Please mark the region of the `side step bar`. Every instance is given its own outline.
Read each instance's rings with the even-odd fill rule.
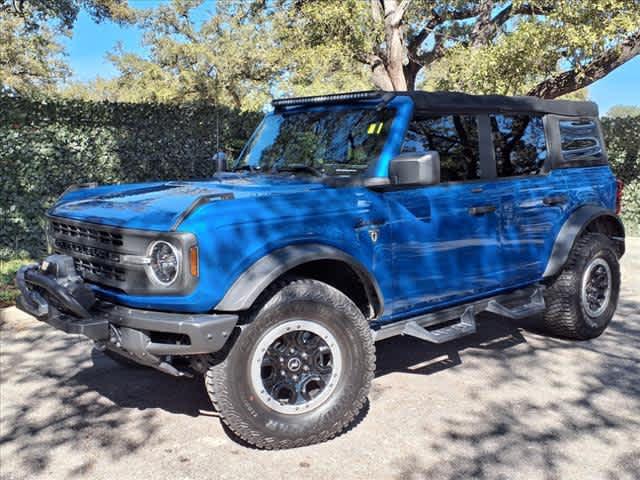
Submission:
[[[511,308],[502,304],[497,300],[493,300],[489,301],[486,310],[492,313],[512,319],[518,320],[532,316],[543,312],[546,307],[542,291],[539,287],[531,295],[527,303]]]
[[[481,312],[486,311],[515,320],[522,319],[542,312],[545,308],[542,286],[523,290],[519,290],[509,294],[496,296],[430,313],[384,325],[377,329],[373,330],[374,341],[378,341],[398,335],[407,335],[438,344],[444,343],[469,334],[475,333],[476,329],[475,315]],[[505,303],[513,303],[517,306],[506,306]],[[453,324],[448,323],[458,318],[460,320]],[[438,328],[437,326],[446,323],[448,324]]]
[[[430,330],[421,326],[415,321],[410,321],[406,323],[402,335],[409,335],[427,341],[438,344],[444,343],[469,334],[475,333],[476,327],[475,317],[473,311],[473,307],[468,307],[463,314],[460,321],[454,324],[439,328]]]

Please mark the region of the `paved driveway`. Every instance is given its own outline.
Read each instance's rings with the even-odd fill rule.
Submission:
[[[640,477],[640,241],[634,241],[624,259],[624,289],[616,318],[604,336],[593,341],[580,343],[547,338],[527,330],[535,321],[517,325],[494,316],[482,317],[478,334],[439,347],[408,338],[394,338],[378,344],[378,370],[367,408],[350,431],[327,443],[288,451],[267,452],[251,449],[235,441],[217,420],[200,381],[175,379],[154,371],[122,368],[91,348],[90,342],[72,339],[11,309],[1,312],[0,473],[1,479],[72,478],[120,479],[289,478],[395,478],[402,479],[473,478],[584,478],[628,479]]]

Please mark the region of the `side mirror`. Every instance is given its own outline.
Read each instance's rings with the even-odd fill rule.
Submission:
[[[425,153],[404,153],[397,156],[391,161],[389,172],[390,179],[392,184],[401,184],[432,185],[440,183],[440,160],[439,153],[435,151],[429,151]]]

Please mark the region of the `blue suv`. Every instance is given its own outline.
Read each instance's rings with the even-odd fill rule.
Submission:
[[[396,335],[409,335],[437,344],[476,332],[476,315],[486,310],[513,320],[539,314],[541,326],[553,335],[582,340],[600,336],[615,313],[620,287],[619,259],[624,253],[624,228],[617,215],[621,189],[608,165],[596,105],[589,102],[552,101],[533,98],[418,92],[358,92],[347,94],[277,100],[230,170],[203,181],[175,181],[113,186],[77,185],[70,187],[47,213],[49,256],[36,265],[24,266],[18,273],[19,307],[57,328],[94,339],[96,347],[119,362],[142,364],[176,376],[203,374],[209,395],[224,422],[244,441],[262,448],[287,448],[325,441],[346,428],[364,405],[375,372],[375,342]]]

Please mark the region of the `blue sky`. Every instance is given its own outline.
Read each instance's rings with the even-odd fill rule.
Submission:
[[[79,17],[75,27],[73,37],[65,41],[69,55],[68,60],[74,72],[74,79],[84,81],[92,79],[98,76],[108,78],[116,75],[117,71],[105,58],[107,53],[113,50],[118,42],[122,44],[125,51],[140,53],[145,51],[142,42],[142,31],[136,27],[128,26],[120,26],[107,21],[97,25],[86,13],[82,12]],[[589,87],[589,92],[591,99],[598,103],[601,112],[605,113],[614,105],[640,105],[640,56],[615,70],[606,77]],[[135,0],[130,3],[137,7],[152,6],[154,2],[142,0]],[[212,1],[203,7],[207,10],[214,5]]]

